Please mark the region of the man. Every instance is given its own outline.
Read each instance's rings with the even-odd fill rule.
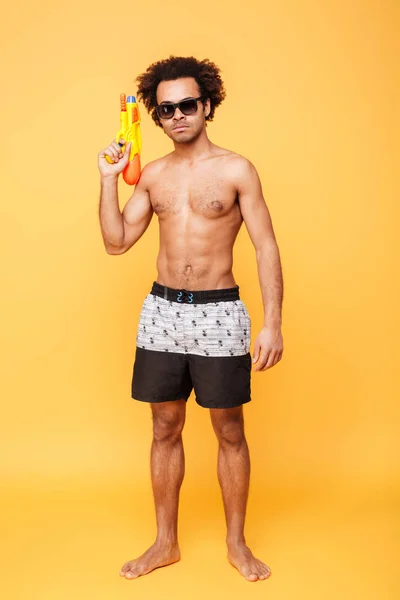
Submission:
[[[212,61],[172,56],[150,66],[137,80],[139,84],[137,93],[156,123],[173,142],[174,151],[146,165],[132,195],[121,213],[118,205],[117,180],[129,160],[129,144],[123,154],[115,140],[97,156],[101,178],[100,221],[106,251],[112,255],[122,254],[134,245],[145,232],[155,211],[159,219],[160,247],[157,263],[158,276],[143,304],[139,321],[132,384],[132,398],[150,403],[153,419],[153,439],[151,453],[151,471],[157,522],[156,542],[141,556],[124,564],[119,573],[127,579],[135,578],[180,559],[177,531],[179,493],[184,474],[184,453],[181,436],[185,420],[186,402],[194,386],[197,403],[210,410],[212,425],[219,441],[218,472],[226,518],[228,559],[248,581],[265,580],[270,574],[270,568],[254,556],[245,543],[244,528],[250,470],[249,452],[244,433],[243,404],[250,401],[251,356],[249,351],[251,322],[232,272],[232,249],[243,219],[255,248],[265,316],[264,325],[255,342],[253,357],[254,371],[263,371],[275,365],[282,357],[281,313],[283,288],[279,251],[256,169],[246,158],[211,143],[205,128],[226,95],[218,67]],[[105,155],[113,159],[113,164],[106,162]]]

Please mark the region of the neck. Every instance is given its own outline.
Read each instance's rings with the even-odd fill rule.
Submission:
[[[201,157],[209,154],[212,144],[207,135],[207,134],[204,128],[199,136],[191,142],[183,143],[179,143],[174,141],[174,155],[181,160],[190,162],[197,159]]]

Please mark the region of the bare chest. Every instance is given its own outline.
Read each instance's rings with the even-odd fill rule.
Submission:
[[[229,212],[235,204],[236,198],[236,191],[228,179],[222,175],[214,171],[199,173],[171,173],[153,184],[150,190],[150,197],[154,211],[161,219],[169,216],[186,214],[190,212],[210,218],[219,217]]]

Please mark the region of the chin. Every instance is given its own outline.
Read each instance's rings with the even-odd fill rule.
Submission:
[[[198,137],[199,133],[192,130],[188,131],[185,131],[182,135],[182,133],[175,134],[172,131],[174,141],[184,143],[188,143],[194,140]]]
[[[174,134],[176,133],[172,132],[170,138],[177,142],[185,142],[190,141],[190,139],[194,136],[190,135],[188,136],[187,134],[188,132]]]

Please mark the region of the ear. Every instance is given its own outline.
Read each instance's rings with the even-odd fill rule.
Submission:
[[[204,109],[205,115],[206,117],[210,114],[211,110],[211,105],[210,100],[208,97],[205,102]]]

